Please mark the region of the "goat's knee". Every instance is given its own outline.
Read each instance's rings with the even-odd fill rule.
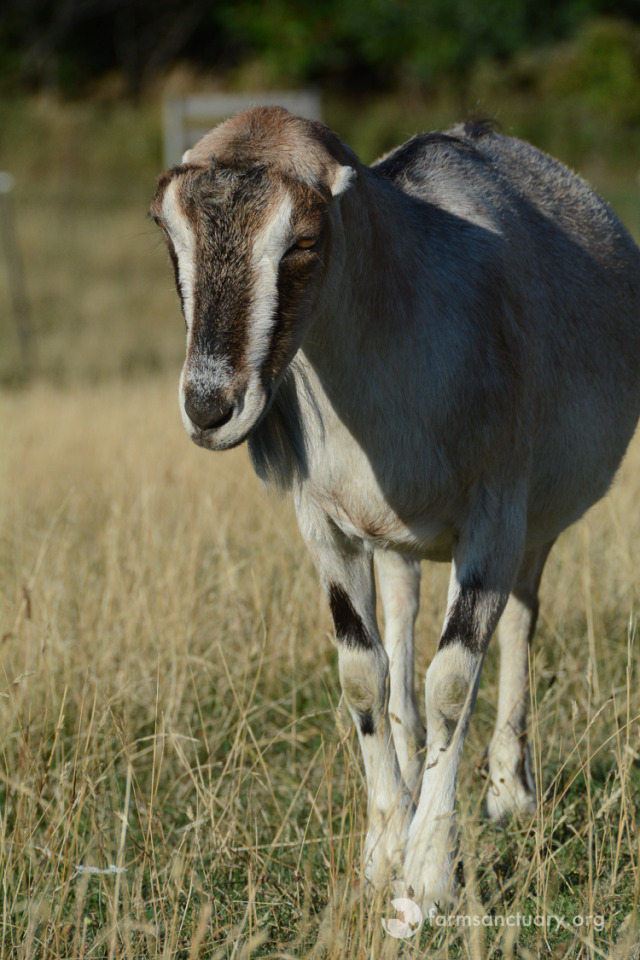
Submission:
[[[428,762],[434,759],[433,754],[448,747],[456,727],[464,713],[465,706],[471,699],[471,692],[477,668],[477,658],[460,645],[456,645],[437,652],[427,672],[425,687],[427,726],[427,742]]]
[[[441,715],[444,721],[455,726],[459,718],[469,691],[469,681],[463,676],[459,674],[451,674],[441,679],[438,684],[434,686],[431,692],[431,709]]]
[[[385,715],[388,697],[388,659],[381,645],[377,648],[361,652],[348,649],[339,649],[339,672],[342,690],[348,706],[362,735],[370,735],[374,733]]]

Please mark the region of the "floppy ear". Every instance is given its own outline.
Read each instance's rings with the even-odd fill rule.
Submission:
[[[330,186],[330,190],[333,197],[337,197],[344,193],[350,186],[357,176],[357,172],[353,167],[340,165],[336,169],[333,180]]]

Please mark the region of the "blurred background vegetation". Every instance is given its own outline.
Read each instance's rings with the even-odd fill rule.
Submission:
[[[567,75],[554,79],[566,85],[588,83],[590,96],[602,105],[602,96],[632,97],[623,111],[625,117],[639,119],[640,101],[630,86],[638,76],[638,33],[632,27],[640,18],[638,0],[366,0],[213,0],[5,0],[0,22],[0,54],[5,86],[52,87],[76,96],[109,71],[121,71],[127,93],[137,97],[155,76],[181,58],[201,69],[236,78],[248,67],[257,68],[262,80],[300,84],[315,83],[338,92],[346,87],[369,93],[407,82],[428,89],[445,73],[464,89],[479,62],[489,60],[505,63],[526,51],[565,42],[574,45],[553,66]]]
[[[13,205],[37,350],[36,372],[56,382],[86,381],[179,367],[183,345],[181,327],[170,272],[145,214],[157,173],[162,169],[162,97],[196,91],[243,91],[259,100],[261,91],[312,87],[321,94],[324,119],[368,161],[419,130],[445,127],[469,114],[493,115],[505,132],[525,137],[563,159],[593,182],[637,237],[640,233],[640,2],[633,0],[349,0],[126,0],[4,0],[0,12],[0,168],[14,174]],[[0,262],[0,384],[20,383],[22,378],[5,263]]]

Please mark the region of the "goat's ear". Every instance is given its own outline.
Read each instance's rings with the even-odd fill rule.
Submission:
[[[339,166],[336,170],[330,188],[332,196],[337,197],[343,194],[350,186],[357,176],[356,170],[350,166]]]

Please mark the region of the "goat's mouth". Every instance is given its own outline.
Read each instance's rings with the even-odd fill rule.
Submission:
[[[188,408],[181,388],[180,406],[184,425],[193,442],[202,447],[214,451],[219,451],[233,448],[243,443],[258,427],[268,411],[272,397],[272,389],[256,382],[250,382],[244,394],[235,402],[219,409],[208,423],[206,418],[198,423],[189,415]]]

